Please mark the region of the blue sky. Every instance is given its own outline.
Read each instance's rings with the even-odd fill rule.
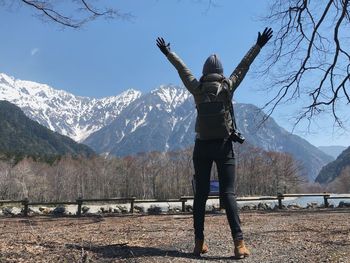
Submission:
[[[144,0],[116,1],[106,0],[122,11],[132,13],[133,18],[127,21],[121,20],[97,20],[86,25],[81,29],[64,29],[52,23],[44,23],[35,16],[35,12],[28,7],[0,8],[0,72],[22,79],[45,83],[55,88],[68,91],[76,95],[100,98],[118,94],[127,89],[132,88],[146,92],[156,88],[162,84],[182,84],[176,72],[155,45],[155,38],[162,36],[171,43],[171,48],[180,55],[196,76],[200,77],[203,63],[209,54],[218,53],[224,65],[225,73],[229,75],[248,49],[255,43],[258,31],[263,30],[266,25],[257,18],[267,13],[266,1],[249,0],[241,1],[215,1],[218,5],[208,9],[208,0]],[[316,145],[350,145],[349,133],[345,131],[333,130],[331,121],[327,118],[311,127],[309,134],[303,123],[294,132]],[[235,94],[237,102],[251,103],[261,107],[270,95],[258,90],[259,80],[250,72]],[[280,125],[290,131],[293,127],[289,117],[297,105],[289,105],[277,109],[273,116]],[[252,69],[259,66],[259,61],[256,61]]]

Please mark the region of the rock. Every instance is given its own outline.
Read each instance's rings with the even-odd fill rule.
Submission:
[[[134,208],[134,212],[139,213],[144,213],[145,211],[144,207],[139,206],[135,205]]]
[[[279,206],[280,205],[276,204],[273,209],[274,210],[280,210]],[[287,209],[285,205],[282,205],[282,209],[281,207],[282,210]]]
[[[11,207],[5,207],[3,208],[2,209],[2,213],[7,216],[13,216],[14,215],[13,210],[13,208]]]
[[[213,209],[212,205],[206,205],[205,208],[206,213],[207,212],[211,212]]]
[[[270,206],[266,203],[259,203],[257,207],[258,210],[269,210],[270,208]]]
[[[257,206],[253,204],[248,204],[243,206],[242,205],[241,210],[245,211],[254,210],[258,209],[257,208]]]
[[[82,209],[82,213],[85,214],[90,210],[90,208],[86,206],[83,206]]]
[[[52,213],[55,217],[56,216],[63,216],[65,214],[66,210],[64,206],[62,205],[58,206],[52,211]]]
[[[173,207],[169,206],[168,211],[170,213],[180,213],[181,212],[181,208],[176,206],[171,206]]]
[[[318,208],[318,203],[316,202],[310,202],[312,203],[307,203],[307,204],[306,208],[309,209],[313,209]]]
[[[213,205],[212,206],[212,211],[215,212],[220,210],[220,206],[218,203],[217,205],[215,204]]]
[[[241,207],[241,210],[246,211],[248,211],[252,208],[248,205],[245,205]]]
[[[291,204],[287,205],[287,208],[290,209],[301,209],[302,207],[300,205],[296,204]]]
[[[118,207],[121,211],[121,213],[128,213],[129,211],[127,207],[125,206],[118,206]]]
[[[287,205],[287,208],[290,209],[299,209],[303,208],[299,205],[295,203]]]
[[[106,211],[105,207],[100,207],[100,212],[103,213],[107,213],[107,209]]]
[[[51,214],[52,213],[52,209],[45,207],[39,207],[39,210],[42,214],[47,215]]]
[[[117,205],[113,210],[114,213],[119,213],[117,214],[121,213],[121,210]]]
[[[155,215],[157,214],[161,214],[162,211],[160,207],[158,206],[152,205],[147,209],[149,210],[147,210],[149,214]]]
[[[188,212],[193,212],[193,208],[192,205],[186,205],[185,207],[185,211]]]
[[[350,207],[350,203],[342,201],[340,202],[339,203],[338,207],[341,208],[345,208],[345,207],[349,208]]]

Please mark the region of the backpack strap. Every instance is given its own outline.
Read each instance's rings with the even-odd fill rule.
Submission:
[[[233,125],[234,132],[236,129],[237,131],[237,126],[234,113],[234,109],[233,105],[232,100],[233,95],[229,89],[229,83],[227,79],[224,79],[222,82],[221,89],[223,88],[227,93],[228,102],[229,106],[229,112],[230,112]]]

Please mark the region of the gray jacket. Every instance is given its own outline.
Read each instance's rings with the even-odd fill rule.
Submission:
[[[245,76],[248,71],[250,66],[260,51],[261,48],[257,45],[254,45],[247,53],[236,68],[232,73],[228,79],[226,79],[221,75],[216,73],[203,76],[200,81],[196,79],[188,68],[182,60],[174,52],[170,52],[167,56],[168,59],[176,69],[182,81],[185,86],[194,97],[196,105],[200,103],[208,101],[208,94],[218,95],[217,100],[225,102],[225,108],[226,106],[228,111],[230,106],[228,102],[232,100],[233,94]],[[221,89],[224,80],[227,84],[230,94],[226,94],[224,91],[219,93],[219,89]],[[198,119],[197,117],[196,126],[197,138],[200,138],[198,127]],[[231,96],[228,100],[227,96]]]

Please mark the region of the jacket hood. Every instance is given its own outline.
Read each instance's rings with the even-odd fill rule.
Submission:
[[[221,74],[223,74],[223,67],[221,62],[217,54],[211,54],[206,60],[203,66],[203,72],[202,70],[203,75],[206,75],[214,73]]]

